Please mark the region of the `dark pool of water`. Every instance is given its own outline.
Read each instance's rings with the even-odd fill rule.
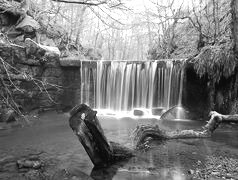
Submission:
[[[39,118],[32,117],[34,123],[30,126],[8,130],[0,130],[0,163],[7,157],[11,157],[16,159],[28,154],[41,153],[40,157],[45,163],[45,171],[52,176],[57,171],[65,169],[79,179],[85,179],[85,177],[90,177],[94,179],[118,180],[167,179],[181,180],[186,179],[190,179],[189,170],[205,165],[207,156],[224,156],[238,158],[238,126],[233,124],[229,125],[223,125],[215,131],[212,138],[202,139],[191,139],[171,140],[160,142],[153,142],[150,149],[146,151],[140,151],[136,152],[136,156],[124,162],[121,162],[104,169],[95,169],[88,156],[68,125],[68,115],[51,112],[43,115]],[[98,117],[108,140],[118,142],[128,147],[133,148],[132,138],[130,136],[133,130],[137,125],[146,124],[157,124],[162,128],[166,130],[196,129],[201,127],[206,122],[189,120],[185,121],[180,120],[174,121],[161,121],[157,119],[138,119],[124,118],[118,119],[110,117]],[[9,165],[9,168],[0,168],[0,179],[15,179],[19,174],[15,167]]]

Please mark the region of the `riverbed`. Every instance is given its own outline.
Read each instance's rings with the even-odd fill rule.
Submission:
[[[0,180],[11,179],[29,179],[29,177],[37,179],[79,179],[112,180],[138,180],[171,179],[175,180],[194,179],[201,179],[206,176],[209,178],[220,178],[235,179],[234,173],[227,172],[228,175],[215,173],[213,166],[210,161],[224,158],[229,162],[233,160],[235,163],[238,158],[238,126],[235,124],[224,124],[215,131],[211,138],[201,139],[191,139],[160,141],[155,141],[151,143],[149,149],[135,152],[136,156],[126,161],[118,163],[109,167],[101,169],[95,169],[84,149],[68,125],[68,113],[47,112],[37,116],[35,115],[30,117],[30,124],[27,124],[23,127],[16,127],[9,129],[0,130]],[[120,143],[130,148],[134,148],[132,137],[132,131],[137,125],[146,124],[157,124],[162,128],[166,130],[171,130],[192,129],[201,128],[205,121],[180,120],[172,121],[159,120],[155,118],[131,118],[127,117],[118,119],[114,117],[100,116],[99,119],[108,140]],[[42,159],[43,165],[41,171],[43,175],[29,176],[29,172],[25,171],[19,171],[16,165],[16,161],[21,158],[30,156],[35,155]],[[208,166],[211,166],[210,172],[208,172]]]

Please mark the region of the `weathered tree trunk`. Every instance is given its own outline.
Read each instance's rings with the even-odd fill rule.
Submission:
[[[108,142],[105,136],[102,128],[96,116],[97,112],[92,110],[91,108],[84,104],[80,104],[71,110],[69,122],[70,126],[75,133],[81,143],[85,149],[94,165],[97,166],[105,166],[119,160],[122,160],[130,157],[133,156],[132,150],[129,149],[118,144],[119,143]]]
[[[138,126],[135,131],[134,136],[134,140],[137,148],[140,148],[148,138],[156,139],[160,140],[173,139],[196,138],[203,138],[210,137],[211,135],[220,124],[220,123],[225,122],[237,122],[238,124],[238,114],[232,115],[224,115],[220,114],[215,111],[211,111],[210,113],[210,117],[211,117],[207,124],[200,130],[187,130],[175,131],[169,132],[161,130],[157,125],[155,126]]]
[[[108,142],[105,136],[102,128],[96,116],[97,112],[92,110],[91,108],[84,104],[81,104],[72,109],[70,114],[71,114],[69,121],[70,126],[77,136],[84,147],[94,165],[97,167],[100,166],[105,166],[113,163],[117,161],[125,159],[133,156],[132,150],[122,146],[120,144],[112,142]],[[205,138],[210,137],[217,127],[223,122],[238,122],[238,114],[232,115],[223,115],[211,110],[210,115],[211,117],[207,124],[200,130],[189,130],[173,131],[169,132],[160,129],[158,125],[155,126],[149,125],[138,126],[134,132],[134,140],[137,150],[144,146],[148,139],[163,140],[173,139],[196,138]]]

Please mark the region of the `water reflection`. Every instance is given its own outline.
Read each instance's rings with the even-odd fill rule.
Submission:
[[[51,176],[57,169],[64,169],[55,174],[55,180],[59,180],[67,178],[72,180],[77,179],[87,180],[85,179],[131,180],[174,179],[190,179],[188,172],[190,169],[195,170],[198,168],[198,163],[205,167],[207,161],[207,157],[212,156],[219,158],[221,156],[231,158],[238,159],[238,125],[221,125],[210,138],[204,139],[185,139],[164,141],[150,141],[151,148],[146,151],[142,150],[136,152],[136,156],[127,161],[116,164],[106,168],[101,169],[93,168],[90,160],[82,146],[69,128],[66,116],[51,114],[48,113],[36,126],[26,127],[20,130],[14,130],[14,132],[5,136],[0,136],[1,146],[0,150],[2,157],[6,154],[12,155],[18,157],[22,154],[28,154],[37,150],[42,150],[47,153],[42,154],[42,158],[47,162],[44,167]],[[133,147],[133,141],[131,141],[130,134],[137,125],[147,124],[158,125],[166,130],[185,129],[194,129],[199,128],[207,122],[195,121],[185,121],[163,120],[140,118],[141,119],[125,118],[99,117],[100,122],[109,141],[119,142],[128,147]],[[6,173],[12,177],[9,167],[7,167]],[[7,179],[15,179],[13,178],[4,178]]]
[[[136,157],[131,158],[129,161],[119,166],[115,166],[102,170],[98,169],[94,169],[91,174],[91,177],[101,179],[125,180],[160,179],[183,180],[189,178],[188,170],[193,169],[197,166],[197,162],[205,162],[206,157],[217,152],[218,143],[213,143],[211,139],[182,139],[178,140],[158,141],[149,141],[150,149],[146,150],[141,150],[137,152]],[[112,117],[108,118],[101,117],[102,127],[104,127],[108,139],[119,142],[127,146],[133,147],[133,145],[129,135],[137,125],[148,124],[156,125],[157,124],[162,128],[166,130],[198,129],[202,127],[206,122],[187,120],[162,120],[142,118],[138,119],[123,117],[125,118],[119,118],[115,120]],[[216,137],[219,137],[221,132],[217,131]],[[224,139],[219,141],[224,143]]]
[[[101,168],[94,167],[91,172],[90,177],[91,177],[95,180],[112,180],[114,176],[115,176],[118,171],[118,169],[122,167],[127,163],[128,163],[129,160],[125,161],[122,161],[107,167]]]
[[[180,167],[168,168],[158,169],[146,168],[141,167],[137,166],[132,167],[125,169],[127,168],[116,167],[118,166],[112,166],[112,167],[101,169],[94,168],[91,173],[90,176],[91,177],[95,180],[145,180],[156,180],[154,179],[161,180],[169,180],[167,179],[174,180],[185,180],[186,176],[185,172],[182,171]]]

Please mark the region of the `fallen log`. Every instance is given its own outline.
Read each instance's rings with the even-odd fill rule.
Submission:
[[[232,115],[224,115],[220,114],[215,111],[211,111],[209,115],[210,119],[206,125],[199,130],[192,130],[170,131],[172,132],[165,131],[159,128],[157,124],[156,126],[150,125],[146,125],[139,126],[135,129],[134,134],[134,141],[136,145],[136,148],[141,148],[145,142],[149,139],[156,139],[160,140],[175,139],[196,138],[206,138],[211,136],[213,132],[217,129],[220,124],[224,122],[237,122],[238,124],[238,114]]]
[[[95,167],[100,167],[109,165],[117,161],[128,159],[128,158],[134,156],[133,151],[117,143],[113,142],[108,142],[105,136],[102,128],[96,116],[97,112],[93,110],[85,104],[80,104],[71,110],[70,115],[69,124],[88,154]],[[158,125],[145,125],[139,126],[135,129],[134,134],[134,141],[136,145],[136,149],[140,149],[144,147],[148,141],[152,139],[161,141],[171,139],[199,138],[206,138],[211,137],[212,134],[218,127],[222,122],[238,122],[238,115],[223,115],[218,113],[214,111],[210,111],[210,119],[207,124],[198,130],[193,130],[169,131],[162,130]]]
[[[101,167],[106,166],[120,160],[123,160],[133,156],[133,151],[117,143],[112,142],[108,142],[105,136],[102,128],[96,116],[97,112],[93,110],[85,104],[80,104],[75,107],[71,110],[70,115],[69,124],[83,146],[90,158],[95,167]]]

